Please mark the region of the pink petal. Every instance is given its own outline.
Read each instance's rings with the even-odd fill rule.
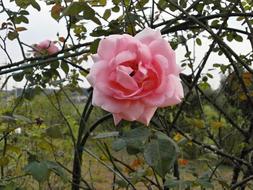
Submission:
[[[180,78],[173,75],[169,75],[169,85],[173,85],[174,90],[173,93],[168,91],[168,93],[166,95],[166,99],[162,105],[160,106],[163,107],[175,105],[181,102],[183,97],[184,97],[183,91],[183,87],[181,83]]]
[[[139,88],[137,83],[136,82],[127,72],[120,70],[120,69],[118,66],[116,73],[117,71],[116,75],[116,79],[115,81],[119,83],[122,86],[127,89],[128,89],[135,91],[139,89],[137,88]]]
[[[37,45],[38,48],[45,49],[49,48],[49,47],[52,42],[50,40],[46,40],[41,42]]]
[[[59,50],[60,49],[56,46],[54,45],[56,44],[52,44],[48,49],[48,54],[53,54],[58,52]]]
[[[152,60],[152,56],[150,50],[148,46],[144,44],[141,44],[138,50],[138,58],[137,58],[143,65],[147,65],[146,66],[150,64]]]
[[[117,125],[122,119],[120,116],[120,114],[113,114],[114,124]]]
[[[115,63],[116,64],[118,64],[123,63],[129,61],[135,60],[136,58],[136,54],[130,51],[122,51],[124,52],[120,52],[117,56],[116,54]]]
[[[107,96],[105,95],[95,88],[94,87],[93,93],[92,104],[95,106],[99,106],[103,108],[105,110],[112,113],[119,113],[127,109],[128,109],[129,105],[129,101],[123,100],[117,100],[109,96]]]
[[[160,39],[162,38],[161,33],[158,31],[153,30],[150,28],[146,28],[140,32],[139,33],[135,35],[135,38],[142,42],[143,43],[147,45],[151,43],[151,42],[155,40]]]
[[[108,71],[107,66],[105,61],[98,61],[100,62],[95,62],[92,67],[91,66],[90,72],[87,76],[86,78],[91,85],[92,86],[94,87],[97,80],[99,81],[101,76],[100,73],[106,71],[107,69]]]
[[[166,99],[165,95],[161,93],[161,94],[152,93],[145,97],[144,96],[142,100],[146,105],[151,106],[155,106],[159,107],[164,104],[164,102]]]
[[[99,56],[103,59],[109,61],[115,56],[116,46],[117,42],[117,38],[113,38],[107,37],[109,38],[102,39],[99,44],[97,53],[98,53]]]
[[[164,39],[158,40],[152,42],[149,46],[150,50],[151,51],[153,56],[157,55],[161,55],[168,59],[168,67],[167,72],[173,74],[178,75],[181,71],[179,67],[176,63],[176,59],[174,50],[170,47],[169,43],[168,43],[167,43]]]
[[[124,115],[123,119],[125,119],[129,121],[133,121],[138,119],[143,113],[145,111],[144,108],[145,106],[138,101],[134,101],[136,102],[131,102],[131,103],[128,108],[129,109],[122,110],[121,114]]]
[[[146,107],[144,110],[143,114],[136,120],[148,126],[150,121],[152,118],[157,108],[158,107]]]

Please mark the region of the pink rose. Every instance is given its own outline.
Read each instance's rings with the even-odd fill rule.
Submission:
[[[46,40],[41,42],[40,43],[35,45],[35,50],[36,50],[35,54],[39,54],[37,53],[44,55],[44,54],[49,55],[56,53],[59,51],[59,48],[54,44],[55,43],[49,40]]]
[[[179,75],[181,69],[176,63],[175,54],[167,41],[163,39],[159,31],[155,31],[149,28],[146,28],[134,37],[126,34],[122,35],[112,35],[100,41],[97,54],[93,56],[94,64],[87,78],[94,89],[92,103],[93,105],[102,107],[105,110],[112,113],[114,118],[114,123],[118,124],[121,119],[132,121],[136,120],[144,124],[148,125],[157,108],[174,105],[180,103],[184,95],[183,89]]]

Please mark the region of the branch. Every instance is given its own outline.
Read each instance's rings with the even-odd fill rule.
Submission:
[[[45,60],[42,60],[35,63],[33,63],[22,65],[18,67],[11,69],[1,71],[2,67],[0,67],[0,75],[1,75],[14,72],[16,71],[23,70],[29,68],[34,67],[45,64],[55,61],[71,57],[73,57],[84,54],[84,53],[88,53],[91,51],[89,50],[85,50],[71,54],[66,55],[58,57],[51,57]],[[6,64],[5,69],[6,67],[8,68],[9,66],[11,67],[14,65],[7,65]],[[26,62],[27,61],[22,61],[22,63]],[[20,65],[20,61],[18,64],[16,63],[18,65]]]

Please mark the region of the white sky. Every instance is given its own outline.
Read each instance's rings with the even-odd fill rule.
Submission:
[[[57,32],[61,36],[66,36],[66,31],[65,22],[63,21],[59,23],[52,19],[50,13],[50,8],[44,3],[40,3],[41,7],[41,11],[39,12],[32,8],[27,9],[30,13],[29,20],[29,24],[23,25],[28,29],[20,33],[20,37],[22,41],[26,43],[31,45],[42,41],[46,39],[53,40],[57,40]],[[202,46],[196,46],[196,65],[198,65],[201,60],[208,49],[208,48],[211,43],[211,41],[204,38],[202,40]],[[8,51],[12,57],[13,61],[18,61],[22,59],[20,50],[16,41],[8,41]],[[208,64],[204,71],[204,74],[209,69],[213,69],[212,65],[215,63],[228,63],[228,60],[223,56],[219,56],[216,54],[212,54],[208,60]],[[241,53],[249,52],[250,48],[249,41],[245,40],[243,43],[231,43],[231,47],[238,53],[243,52]],[[220,75],[216,69],[211,72],[214,76],[214,79],[208,79],[213,89],[219,87]],[[176,51],[177,60],[179,65],[181,60],[185,59],[184,55],[185,51],[183,47],[179,47]],[[15,87],[21,87],[23,83],[17,83],[11,79],[8,85],[8,89]],[[0,64],[4,64],[7,60],[6,56],[0,49]],[[0,24],[7,19],[1,12],[0,17]],[[7,2],[9,1],[4,1],[7,7],[15,8],[15,5]],[[99,8],[99,13],[102,14],[104,8]],[[83,82],[80,86],[86,86],[88,82]],[[231,20],[230,24],[234,25],[235,22]],[[85,27],[88,27],[93,24],[92,22]],[[185,70],[184,73],[189,73],[189,70]],[[2,35],[4,31],[0,31],[0,35]],[[237,27],[241,27],[237,23]],[[193,44],[189,44],[190,47]]]

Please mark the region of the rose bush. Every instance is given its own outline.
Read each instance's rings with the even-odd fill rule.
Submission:
[[[118,124],[121,119],[132,121],[136,120],[144,124],[148,125],[157,108],[174,105],[180,103],[183,96],[183,88],[179,76],[181,69],[176,63],[175,54],[167,41],[163,39],[159,31],[155,31],[149,28],[146,28],[134,37],[126,34],[122,35],[111,35],[100,41],[98,48],[97,54],[93,56],[94,64],[87,78],[94,89],[92,102],[94,106],[99,106],[105,110],[113,114],[115,124]]]
[[[58,52],[59,50],[59,49],[55,44],[55,43],[49,40],[47,40],[40,42],[41,43],[35,45],[35,55],[39,54],[42,55],[50,55]]]

